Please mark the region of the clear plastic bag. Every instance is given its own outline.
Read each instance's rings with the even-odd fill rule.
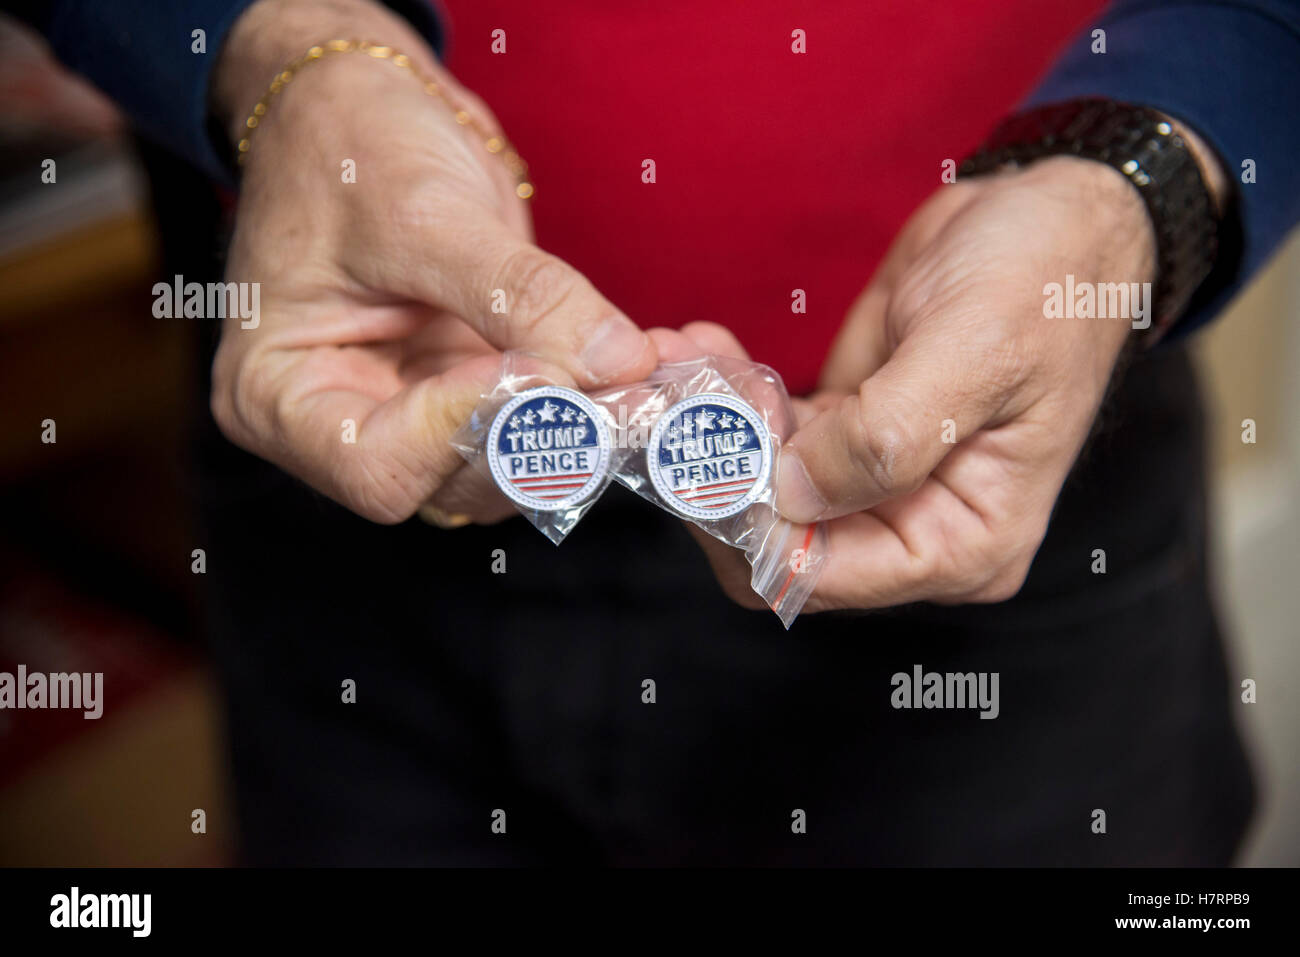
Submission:
[[[690,521],[720,541],[743,550],[751,568],[751,586],[789,628],[814,588],[827,556],[827,537],[823,525],[796,525],[780,517],[774,506],[781,443],[795,430],[795,416],[780,376],[768,366],[728,357],[707,356],[697,359],[661,365],[645,383],[599,392],[591,397],[606,411],[615,447],[612,463],[613,478],[677,517]]]
[[[501,378],[490,394],[486,395],[450,442],[468,463],[496,486],[536,528],[557,545],[569,534],[610,483],[613,443],[605,412],[580,391],[556,385],[537,373],[526,371],[524,356],[507,352],[503,358]]]

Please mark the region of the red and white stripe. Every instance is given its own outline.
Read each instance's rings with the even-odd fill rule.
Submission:
[[[690,488],[674,493],[679,499],[700,508],[711,509],[721,508],[734,503],[746,495],[754,483],[753,478]]]
[[[585,485],[593,473],[589,471],[580,473],[568,473],[550,476],[526,476],[510,480],[512,485],[528,496],[539,499],[561,499],[569,496]]]

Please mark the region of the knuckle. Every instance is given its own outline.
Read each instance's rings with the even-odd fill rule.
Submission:
[[[269,389],[259,384],[263,398],[261,404],[264,409],[272,434],[282,438],[290,435],[296,416],[297,397],[285,389]]]
[[[1012,542],[1004,542],[1003,547],[995,549],[995,554],[1002,557],[987,563],[985,567],[990,569],[980,587],[973,589],[974,600],[987,603],[996,603],[1008,600],[1019,594],[1028,578],[1038,546],[1042,539],[1042,534],[1025,539],[1019,536]]]
[[[973,600],[982,603],[998,603],[1009,600],[1019,594],[1027,579],[1030,565],[1028,561],[1017,560],[997,573],[990,582],[974,593]]]
[[[255,432],[254,426],[255,420],[248,395],[249,369],[250,364],[246,354],[235,357],[220,349],[214,362],[210,409],[219,429],[228,439],[245,446]]]
[[[894,415],[882,416],[867,411],[865,402],[860,400],[856,405],[854,424],[856,435],[856,459],[878,492],[886,498],[892,498],[909,493],[919,487],[925,476],[915,474],[917,457],[915,439],[906,423]]]
[[[927,567],[922,586],[941,603],[951,603],[971,600],[991,583],[997,572],[997,566],[974,561],[968,552],[955,552],[945,547],[938,550],[940,555]]]
[[[229,439],[234,440],[235,421],[233,397],[229,371],[219,352],[213,366],[211,388],[209,399],[209,410],[221,434]]]
[[[952,570],[949,563],[938,549],[927,548],[913,554],[905,575],[901,584],[909,588],[920,589],[934,587],[951,578]]]
[[[981,364],[981,380],[994,397],[1000,399],[1014,392],[1031,376],[1035,369],[1034,355],[1025,343],[1015,337],[989,346],[985,352]]]
[[[282,443],[289,434],[296,399],[289,390],[282,388],[272,365],[260,351],[253,349],[234,354],[223,354],[220,350],[214,364],[210,409],[222,433],[238,444],[260,454],[267,443]]]
[[[274,429],[273,434],[281,434],[284,421],[284,404],[281,397],[277,396],[272,377],[264,362],[256,361],[252,356],[246,356],[236,365],[232,385],[232,397],[235,416],[247,433],[258,435]]]
[[[507,312],[503,318],[517,330],[530,333],[577,291],[579,283],[576,273],[558,258],[532,248],[525,248],[509,254],[497,274],[496,288],[505,290],[507,298]]]

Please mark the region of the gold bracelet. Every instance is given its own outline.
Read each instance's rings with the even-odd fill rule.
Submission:
[[[331,53],[363,52],[374,58],[388,61],[409,72],[423,84],[425,92],[440,99],[453,111],[457,123],[472,128],[484,141],[484,145],[489,153],[500,155],[507,168],[518,180],[515,192],[521,199],[528,199],[535,193],[534,186],[527,179],[527,164],[503,135],[490,134],[464,109],[451,102],[444,93],[442,85],[418,73],[407,55],[397,52],[391,47],[358,40],[333,40],[320,45],[312,46],[305,55],[289,63],[272,81],[268,90],[257,103],[245,122],[247,134],[238,142],[236,160],[238,165],[243,165],[249,152],[251,135],[266,114],[271,101],[293,78],[304,66]]]

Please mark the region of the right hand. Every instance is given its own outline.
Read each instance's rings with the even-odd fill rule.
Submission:
[[[365,518],[386,523],[403,521],[424,503],[486,523],[513,514],[505,498],[464,463],[448,441],[498,377],[500,349],[525,349],[555,381],[589,389],[642,380],[658,362],[654,343],[569,265],[533,246],[527,206],[515,194],[516,181],[471,128],[456,123],[453,109],[395,64],[355,52],[332,54],[306,66],[276,98],[250,141],[226,280],[261,283],[261,316],[257,328],[242,328],[238,317],[227,318],[214,364],[211,407],[220,429],[234,443],[280,466]],[[487,108],[455,82],[406,23],[380,7],[355,0],[326,3],[261,1],[245,11],[226,42],[214,82],[216,106],[234,140],[243,134],[243,120],[277,70],[315,43],[358,36],[388,43],[410,56],[418,72],[435,80],[484,127],[500,131]],[[343,160],[355,162],[355,183],[342,182]],[[343,442],[343,423],[355,421],[355,445]],[[492,311],[503,292],[507,313]]]

